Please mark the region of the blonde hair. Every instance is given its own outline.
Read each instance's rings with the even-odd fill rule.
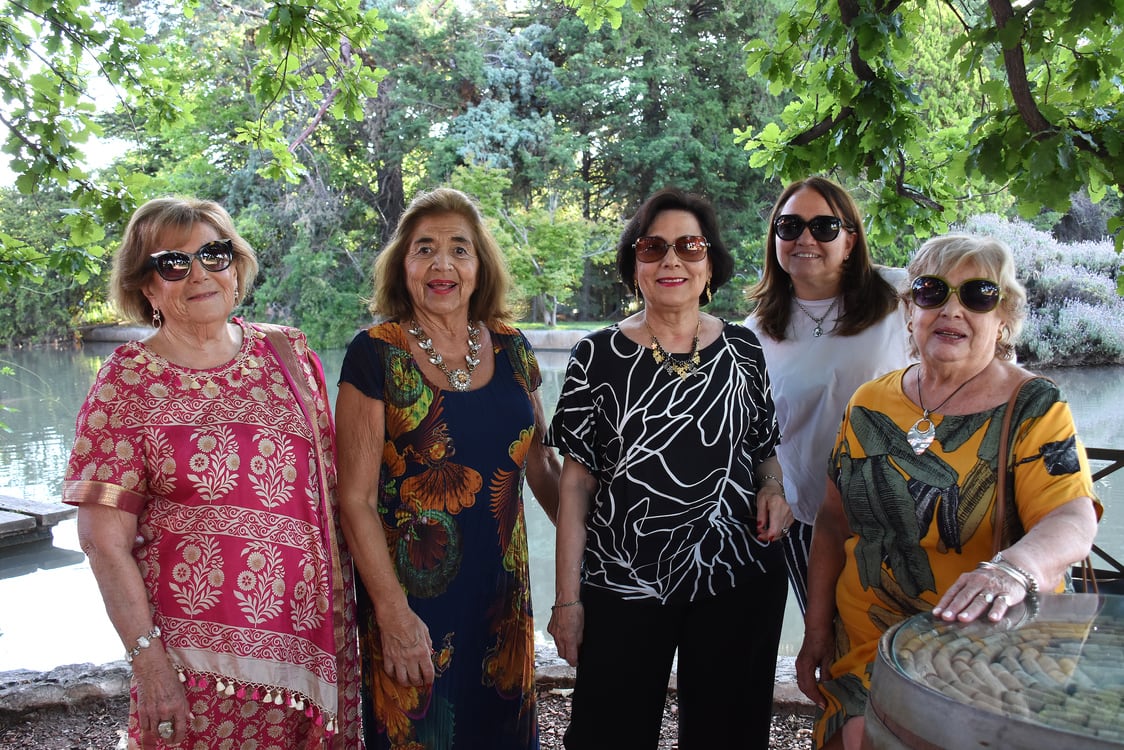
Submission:
[[[995,354],[1004,359],[1013,359],[1015,345],[1026,318],[1026,289],[1016,277],[1013,254],[1006,244],[996,238],[959,234],[951,234],[930,239],[920,247],[908,267],[910,283],[919,276],[932,275],[947,277],[956,268],[967,263],[976,265],[983,275],[998,284],[1002,298],[997,308],[1002,324]],[[912,297],[908,286],[902,297],[912,310]],[[911,338],[912,353],[917,356],[918,352]]]
[[[199,223],[209,224],[222,238],[231,240],[234,253],[233,264],[237,278],[236,300],[242,300],[249,294],[258,271],[258,264],[254,250],[237,232],[230,216],[222,206],[213,201],[176,197],[165,197],[148,201],[136,210],[126,228],[122,242],[114,257],[109,289],[111,300],[122,315],[131,321],[150,322],[154,310],[143,292],[143,287],[153,271],[148,265],[149,257],[175,236],[185,236]]]

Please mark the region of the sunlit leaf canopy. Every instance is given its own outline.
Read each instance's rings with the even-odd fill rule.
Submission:
[[[958,216],[958,202],[999,190],[1010,191],[1022,216],[1033,217],[1043,209],[1066,210],[1072,194],[1084,189],[1095,202],[1124,188],[1124,2],[1076,0],[796,0],[777,17],[773,34],[745,39],[748,76],[764,76],[772,93],[789,101],[779,117],[763,126],[739,129],[737,139],[747,148],[750,164],[784,180],[833,169],[878,186],[871,226],[876,237],[889,237],[915,227],[939,232]],[[629,9],[643,12],[647,0],[562,0],[591,28],[620,28]],[[933,79],[919,75],[918,62],[931,54],[937,44],[953,86],[939,102],[927,95]],[[1121,215],[1109,224],[1119,248],[1124,240]]]

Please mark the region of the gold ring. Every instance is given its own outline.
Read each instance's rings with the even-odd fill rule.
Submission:
[[[160,737],[164,739],[169,739],[175,734],[174,724],[172,720],[165,720],[159,722],[157,726],[157,732]]]

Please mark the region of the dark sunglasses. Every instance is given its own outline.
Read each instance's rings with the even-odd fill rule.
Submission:
[[[705,237],[699,236],[686,235],[678,238],[672,243],[668,243],[660,237],[646,236],[638,238],[633,244],[636,260],[646,263],[657,262],[663,259],[669,249],[673,247],[678,257],[686,261],[699,261],[706,257],[710,245]]]
[[[145,267],[155,270],[165,281],[180,281],[189,275],[193,261],[198,260],[202,267],[209,272],[221,272],[231,265],[234,255],[232,239],[221,239],[206,243],[194,253],[187,253],[179,251],[163,251],[151,256]]]
[[[997,282],[982,278],[972,279],[963,282],[957,287],[951,286],[948,281],[941,277],[932,275],[918,276],[911,284],[911,292],[913,303],[923,309],[931,309],[943,306],[954,292],[966,309],[979,313],[986,313],[996,309],[1003,296]]]
[[[843,220],[834,216],[821,215],[806,221],[798,215],[781,215],[774,220],[773,227],[776,234],[781,240],[790,241],[797,239],[804,232],[805,226],[809,229],[813,238],[820,242],[829,242],[835,240],[844,226]],[[847,230],[852,231],[848,226]]]

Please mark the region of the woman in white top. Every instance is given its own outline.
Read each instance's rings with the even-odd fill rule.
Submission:
[[[815,516],[824,499],[827,461],[846,403],[860,384],[909,363],[908,335],[896,288],[906,283],[903,269],[876,268],[872,263],[858,207],[845,188],[821,176],[791,183],[777,200],[770,217],[763,277],[750,293],[757,306],[745,323],[758,335],[766,356],[781,438],[777,453],[784,471],[784,487],[795,521],[783,538],[790,581],[802,612],[806,610],[807,559]]]

